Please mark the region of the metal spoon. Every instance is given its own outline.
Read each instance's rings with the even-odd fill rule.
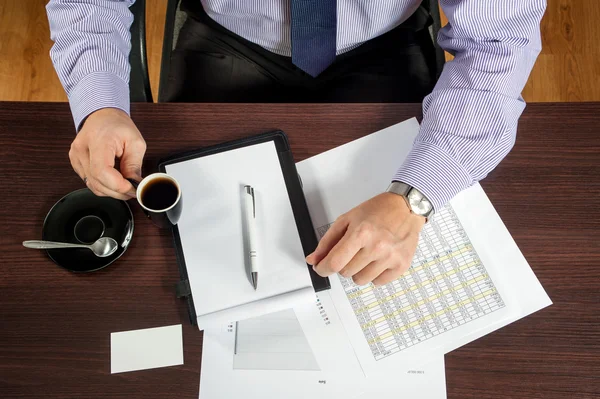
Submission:
[[[113,254],[118,248],[118,243],[113,238],[107,237],[102,237],[90,245],[77,244],[38,240],[23,241],[23,246],[28,248],[39,249],[85,248],[90,249],[97,257],[107,257]]]

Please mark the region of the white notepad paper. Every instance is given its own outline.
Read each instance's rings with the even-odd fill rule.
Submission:
[[[178,227],[199,328],[214,326],[291,308],[300,303],[313,301],[314,293],[278,156],[274,142],[270,141],[238,149],[167,165],[166,172],[177,179],[182,189],[183,209]],[[250,185],[255,189],[259,272],[257,291],[251,284],[248,269],[248,259],[245,236],[242,194],[245,185]]]

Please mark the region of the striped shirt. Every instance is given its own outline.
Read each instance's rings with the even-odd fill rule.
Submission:
[[[417,188],[439,209],[456,194],[485,177],[506,155],[514,145],[518,120],[525,106],[521,93],[541,48],[539,23],[546,7],[546,0],[439,0],[449,22],[439,33],[438,42],[446,50],[455,55],[454,60],[447,63],[432,93],[424,99],[421,130],[408,157],[400,166],[393,178]],[[129,74],[130,26],[133,18],[128,8],[135,0],[50,0],[47,9],[52,39],[55,43],[50,54],[59,77],[67,93],[76,127],[92,112],[105,107],[119,108],[129,113]],[[280,55],[290,56],[290,0],[199,0],[212,19],[244,38]],[[337,0],[337,54],[343,53],[398,26],[418,8],[421,0]]]

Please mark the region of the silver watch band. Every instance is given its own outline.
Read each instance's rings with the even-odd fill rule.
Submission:
[[[433,206],[425,196],[417,189],[405,183],[397,181],[393,181],[386,191],[397,194],[403,197],[412,213],[423,216],[428,220],[433,216],[434,212]]]

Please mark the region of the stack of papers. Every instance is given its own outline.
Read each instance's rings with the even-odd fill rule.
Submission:
[[[411,268],[399,279],[381,287],[355,285],[351,280],[337,275],[331,277],[331,290],[314,295],[311,303],[263,317],[205,330],[200,391],[200,399],[210,399],[243,394],[247,397],[287,397],[368,398],[376,394],[384,397],[445,398],[445,386],[443,355],[448,352],[551,304],[548,297],[478,183],[461,193],[435,215],[423,230]],[[411,147],[419,129],[417,121],[412,119],[314,157],[297,164],[316,234],[321,237],[336,218],[360,203],[382,192]]]
[[[388,398],[397,398],[400,391],[405,398],[445,398],[445,381],[443,355],[432,357],[418,369],[412,368],[389,370],[372,379],[366,379],[356,358],[346,340],[342,325],[338,322],[333,324],[327,320],[327,314],[318,310],[325,309],[321,304],[331,305],[328,292],[317,293],[317,302],[308,306],[257,318],[250,325],[250,320],[225,326],[222,330],[205,329],[204,336],[200,391],[200,399],[233,397],[243,394],[247,399],[280,398],[333,398],[342,397],[372,398],[374,394]],[[299,312],[306,319],[311,319],[327,347],[311,349],[297,319]],[[314,353],[319,350],[333,350],[337,358],[336,366],[327,370],[316,362]]]

